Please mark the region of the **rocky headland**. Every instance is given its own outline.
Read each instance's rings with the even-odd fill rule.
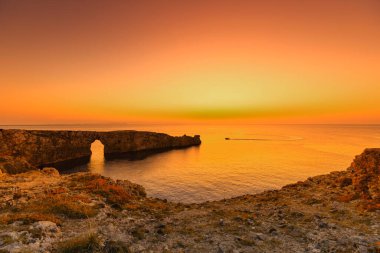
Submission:
[[[128,130],[120,131],[101,132],[91,131],[46,131],[34,130],[0,129],[0,171],[13,174],[50,166],[58,168],[64,168],[88,162],[91,155],[91,144],[96,140],[100,140],[104,146],[104,154],[106,159],[135,155],[142,152],[161,152],[165,150],[183,148],[202,144],[199,135],[193,137],[184,135],[185,136],[176,137],[161,133]]]
[[[54,168],[46,168],[13,175],[2,173],[0,181],[0,252],[218,252],[380,252],[380,149],[367,149],[362,154],[357,156],[347,170],[309,178],[305,181],[285,186],[281,189],[268,191],[258,194],[198,204],[171,203],[164,200],[147,197],[143,187],[127,181],[115,181],[96,174],[86,173],[77,173],[69,175],[61,175]]]

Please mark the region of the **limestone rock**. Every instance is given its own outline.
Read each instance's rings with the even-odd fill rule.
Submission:
[[[42,232],[46,234],[51,233],[55,233],[60,231],[60,230],[56,224],[56,223],[49,221],[40,221],[33,223],[30,227],[31,230],[37,230]]]
[[[129,130],[123,131],[101,132],[89,131],[52,131],[0,129],[0,170],[14,174],[48,166],[57,166],[65,164],[84,163],[88,161],[91,155],[90,144],[96,140],[100,140],[104,145],[105,158],[117,155],[121,155],[125,153],[182,148],[201,144],[200,136],[196,136],[192,137],[188,136],[174,137],[166,134],[160,133],[136,131]]]
[[[42,173],[43,173],[50,176],[58,176],[60,175],[57,169],[56,169],[52,167],[46,167],[42,169]]]
[[[366,149],[363,153],[357,156],[354,160],[349,169],[352,173],[353,185],[356,191],[360,194],[362,198],[366,199],[377,200],[380,204],[380,149]]]
[[[115,180],[97,174],[85,173],[76,173],[68,175],[57,175],[55,169],[46,168],[13,175],[8,174],[4,180],[0,180],[0,245],[0,252],[57,252],[62,245],[84,245],[86,249],[94,243],[106,252],[203,252],[378,252],[380,248],[379,240],[380,212],[368,212],[356,207],[360,203],[374,203],[376,180],[378,159],[377,152],[365,152],[355,160],[351,169],[313,177],[305,181],[290,185],[279,190],[271,190],[253,195],[246,195],[225,200],[193,204],[181,204],[143,196],[145,192],[142,187],[125,180]],[[360,179],[365,179],[363,185],[368,186],[368,194],[373,199],[355,199],[355,201],[339,201],[340,196],[353,193],[362,187]],[[94,211],[93,215],[85,215],[76,218],[66,215],[72,212],[89,214]],[[76,248],[65,252],[79,252]],[[55,201],[46,201],[51,198]]]

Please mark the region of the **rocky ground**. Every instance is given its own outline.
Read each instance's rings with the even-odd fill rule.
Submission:
[[[380,149],[369,149],[356,158],[348,170],[310,178],[305,181],[286,186],[279,190],[268,191],[254,195],[247,195],[225,200],[195,204],[171,203],[163,200],[146,197],[143,187],[127,181],[115,181],[101,176],[88,173],[79,173],[61,176],[56,170],[51,168],[14,175],[0,174],[0,252],[219,252],[380,252]]]

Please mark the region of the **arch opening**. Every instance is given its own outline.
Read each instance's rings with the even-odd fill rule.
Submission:
[[[91,143],[91,148],[90,146],[91,154],[90,160],[88,164],[88,169],[90,172],[97,173],[101,173],[104,171],[105,161],[104,151],[104,147],[103,143],[99,140],[95,140],[95,141]]]

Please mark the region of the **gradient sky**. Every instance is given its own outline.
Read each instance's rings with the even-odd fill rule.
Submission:
[[[0,124],[77,123],[151,121],[235,121],[267,123],[380,123],[380,0],[322,0],[210,1],[206,0],[178,1],[157,0],[121,1],[68,0],[24,1],[0,0]]]

